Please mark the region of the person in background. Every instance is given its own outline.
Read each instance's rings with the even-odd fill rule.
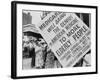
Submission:
[[[32,68],[35,67],[35,52],[34,41],[30,41],[30,51],[29,51],[31,58],[32,56],[31,66]]]
[[[47,49],[47,54],[46,59],[45,68],[54,68],[54,56],[55,58],[54,54],[48,46]]]
[[[31,66],[32,68],[35,67],[35,51],[34,44],[34,40],[32,36],[29,36],[28,46],[29,52],[29,57],[33,58],[32,59],[31,62]]]
[[[35,67],[39,69],[41,69],[43,66],[44,62],[43,57],[43,53],[41,45],[38,40],[37,42],[36,40],[35,49],[36,56],[35,59]]]

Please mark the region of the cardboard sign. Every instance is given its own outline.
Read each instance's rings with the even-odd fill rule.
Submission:
[[[73,66],[88,52],[90,48],[91,43],[90,42],[90,28],[78,17],[77,16],[75,13],[71,13],[57,12],[50,12],[44,19],[40,21],[39,26],[38,24],[37,28],[47,43],[48,45],[52,50],[59,61],[63,67],[69,67]]]

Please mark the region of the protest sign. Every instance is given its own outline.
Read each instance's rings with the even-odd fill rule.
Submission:
[[[40,21],[39,26],[38,24],[37,28],[47,43],[48,45],[52,50],[59,61],[63,67],[68,67],[73,66],[88,52],[90,48],[90,29],[78,16],[74,13],[57,12],[50,12],[44,19]]]

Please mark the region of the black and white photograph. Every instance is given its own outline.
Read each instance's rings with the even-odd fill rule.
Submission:
[[[12,68],[12,77],[15,78],[43,77],[50,76],[76,75],[85,74],[96,74],[97,72],[97,43],[96,41],[97,37],[96,33],[97,27],[96,23],[97,19],[97,7],[95,6],[89,6],[83,5],[85,6],[77,5],[72,5],[58,4],[40,3],[28,2],[30,3],[24,2],[16,2],[16,1],[12,3],[12,15],[13,13],[12,22],[12,28],[13,32],[12,36],[14,45],[11,46],[13,47],[12,54]]]
[[[72,13],[62,12],[44,11],[35,11],[23,10],[22,16],[23,20],[23,27],[22,25],[23,37],[22,43],[23,51],[23,64],[22,62],[23,69],[36,69],[53,68],[63,68],[64,66],[59,62],[58,58],[57,58],[52,50],[42,36],[37,29],[38,26],[35,25],[35,20],[37,20],[38,23],[40,21],[38,20],[43,20],[44,18],[49,17],[51,18],[52,22],[50,22],[50,24],[48,19],[48,23],[44,23],[49,25],[48,30],[47,28],[48,32],[50,32],[56,30],[57,28],[57,24],[62,24],[62,26],[66,28],[70,27],[69,33],[68,31],[66,31],[67,35],[71,35],[75,36],[73,35],[74,33],[77,38],[81,37],[80,42],[82,39],[82,42],[81,43],[77,41],[73,42],[76,44],[71,43],[73,44],[71,49],[72,53],[68,53],[66,56],[67,47],[66,49],[67,45],[64,41],[64,43],[65,43],[61,49],[59,47],[59,53],[63,51],[65,59],[66,58],[69,58],[66,60],[70,60],[69,54],[70,54],[74,57],[78,55],[81,50],[87,47],[89,47],[83,52],[87,51],[87,52],[82,54],[85,54],[78,60],[76,62],[73,66],[68,66],[71,67],[86,67],[91,66],[91,47],[90,49],[91,44],[91,40],[90,35],[91,35],[90,20],[91,15],[87,13],[73,13],[74,14],[85,24],[86,24],[86,28],[89,28],[87,32],[84,31],[86,30],[83,26],[83,29],[82,30],[81,26],[82,25],[78,26],[77,20],[73,19],[70,18],[72,17],[71,15]],[[63,40],[65,40],[65,37],[63,37],[61,35],[60,30],[59,30],[56,36],[61,36],[61,37],[56,38],[59,40],[57,41],[60,41],[62,37],[62,39]],[[70,17],[68,16],[67,18],[67,14],[71,16]],[[75,33],[77,30],[78,32],[75,34]],[[56,24],[54,24],[52,23],[55,22]],[[65,53],[63,50],[65,49]],[[40,18],[41,19],[36,19],[38,18]],[[80,54],[79,58],[81,56]],[[68,27],[66,26],[69,25]],[[77,28],[79,28],[80,26],[80,29]],[[49,35],[48,37],[50,37]],[[54,15],[51,15],[52,14]],[[55,20],[52,20],[53,19]],[[87,35],[84,35],[85,34]],[[74,47],[75,46],[77,47]]]

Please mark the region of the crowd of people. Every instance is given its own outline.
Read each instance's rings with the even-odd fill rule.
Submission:
[[[62,67],[58,60],[57,59],[52,51],[48,46],[46,42],[45,42],[43,38],[38,38],[31,36],[24,36],[23,41],[23,58],[25,58],[30,57],[31,59],[31,68],[39,68],[37,69],[41,68],[39,69],[44,68],[61,68]],[[30,54],[28,55],[24,54],[26,53]]]

